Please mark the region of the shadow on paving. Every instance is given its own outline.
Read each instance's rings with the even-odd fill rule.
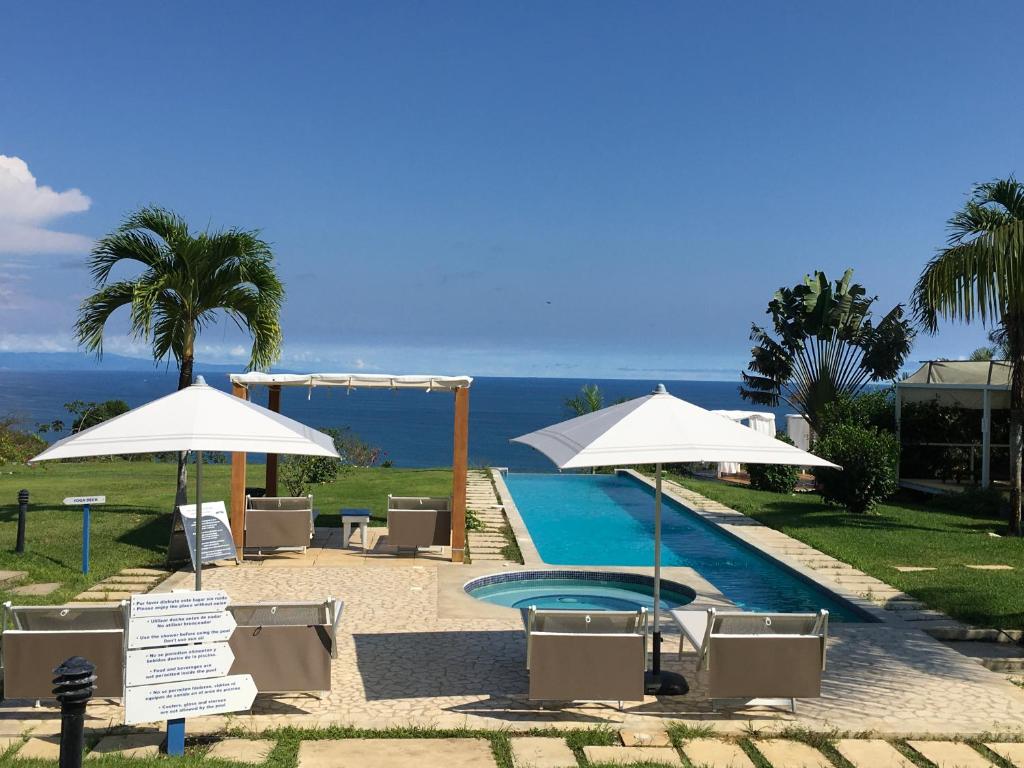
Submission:
[[[526,651],[525,634],[520,631],[443,631],[431,632],[353,634],[357,667],[362,678],[367,701],[379,700],[457,696],[487,696],[496,697],[524,695],[528,692],[528,675],[525,665]]]

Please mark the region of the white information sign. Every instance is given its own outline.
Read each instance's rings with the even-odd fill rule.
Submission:
[[[63,505],[88,505],[105,504],[106,500],[106,496],[75,496],[73,497],[67,497],[63,499]]]
[[[229,672],[235,656],[226,642],[198,645],[132,650],[127,652],[125,670],[125,686],[139,686],[225,676]]]
[[[154,616],[146,618],[133,618],[129,620],[128,649],[135,649],[160,646],[227,641],[237,625],[232,614],[223,612],[184,614],[165,616]]]
[[[224,501],[203,503],[202,532],[202,559],[204,564],[227,559],[235,559],[237,554]],[[178,509],[194,569],[196,565],[196,539],[195,535],[196,521],[196,505],[180,505]]]
[[[250,674],[244,674],[215,678],[126,688],[125,700],[125,724],[131,725],[156,721],[195,717],[230,712],[244,711],[250,709],[257,690]]]
[[[225,611],[230,599],[224,590],[182,591],[133,595],[130,602],[130,618],[141,618],[189,613],[204,613]]]

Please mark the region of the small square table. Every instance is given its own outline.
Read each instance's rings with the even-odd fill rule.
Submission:
[[[367,541],[368,525],[370,518],[371,510],[364,508],[342,508],[340,512],[342,520],[343,532],[343,548],[348,548],[350,538],[353,525],[358,525],[360,530],[361,538],[361,547],[365,550],[367,546]]]

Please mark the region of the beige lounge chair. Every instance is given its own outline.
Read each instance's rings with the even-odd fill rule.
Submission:
[[[451,539],[451,497],[414,497],[394,496],[389,494],[387,502],[387,538],[388,544],[399,548],[416,550],[422,547],[441,546],[449,546]]]
[[[828,610],[805,614],[788,614],[723,612],[710,607],[706,612],[682,609],[671,611],[671,615],[681,629],[679,652],[682,657],[684,637],[698,652],[698,674],[705,675],[709,699],[740,699],[751,705],[777,706],[787,702],[795,713],[795,699],[820,697],[822,673],[825,669],[828,628]]]
[[[246,503],[244,548],[252,550],[298,549],[303,551],[309,546],[314,530],[314,522],[317,512],[313,509],[313,495],[297,497],[253,497],[246,495]]]
[[[648,616],[645,608],[632,612],[593,612],[538,609],[530,606],[526,618],[527,644],[527,668],[529,672],[529,699],[559,701],[616,701],[643,701]]]

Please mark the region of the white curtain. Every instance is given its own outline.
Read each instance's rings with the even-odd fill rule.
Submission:
[[[806,451],[810,451],[811,435],[811,431],[810,426],[807,420],[803,415],[797,414],[790,414],[786,415],[787,434],[796,446],[802,450]]]
[[[725,417],[749,427],[756,431],[774,436],[776,434],[775,417],[773,413],[763,412],[721,411],[715,411]],[[740,464],[735,462],[720,462],[718,466],[718,475],[734,475],[740,472]]]

